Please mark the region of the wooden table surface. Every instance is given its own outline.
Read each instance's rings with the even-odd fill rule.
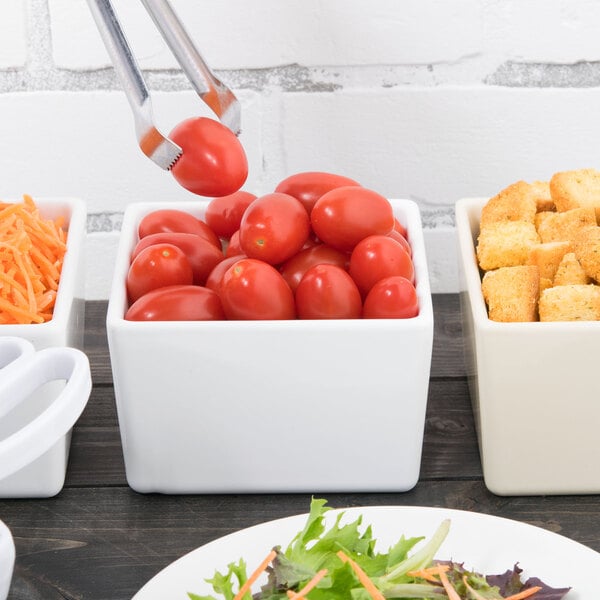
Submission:
[[[142,495],[127,487],[118,427],[104,322],[106,302],[88,302],[86,306],[86,327],[85,348],[92,366],[93,389],[87,408],[74,429],[65,487],[57,497],[46,499],[0,500],[0,517],[12,531],[18,553],[9,600],[64,599],[111,600],[130,599],[143,584],[180,556],[210,541],[237,530],[269,520],[306,512],[310,499],[310,494],[165,496],[156,494]],[[326,494],[332,507],[384,505],[435,506],[471,510],[518,520],[557,532],[600,551],[600,496],[498,497],[487,490],[483,481],[463,363],[458,295],[434,295],[435,326],[434,347],[420,480],[413,490],[402,493],[360,493]]]

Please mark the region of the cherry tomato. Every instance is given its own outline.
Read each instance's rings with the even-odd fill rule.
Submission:
[[[363,295],[367,294],[374,284],[381,279],[394,275],[400,275],[412,282],[414,281],[414,267],[411,258],[400,243],[388,236],[377,235],[367,237],[359,242],[352,252],[350,259],[349,273],[357,284]]]
[[[144,321],[177,321],[208,320],[223,320],[225,316],[220,299],[216,293],[208,288],[194,285],[174,285],[158,288],[150,291],[139,298],[130,306],[125,315],[125,320]]]
[[[172,244],[161,243],[149,246],[140,252],[130,265],[126,280],[126,284],[129,300],[133,302],[146,293],[153,289],[170,285],[187,284],[193,284],[193,269],[184,252]]]
[[[280,266],[280,271],[286,281],[292,290],[295,291],[300,281],[307,270],[318,264],[334,264],[347,270],[349,263],[349,256],[345,253],[323,244],[318,244],[304,249],[293,256]]]
[[[280,264],[298,252],[307,240],[310,232],[310,218],[300,202],[292,196],[281,193],[271,193],[255,199],[248,207],[243,215],[240,227],[240,243],[242,250],[248,257],[262,260],[270,264]]]
[[[175,245],[184,252],[192,267],[194,275],[194,283],[197,285],[204,285],[208,276],[215,266],[223,260],[224,256],[223,252],[207,240],[194,234],[188,233],[158,233],[148,235],[141,239],[136,246],[132,254],[132,260],[144,249],[152,245],[159,243],[169,243]]]
[[[394,226],[394,230],[398,232],[403,237],[407,240],[408,240],[408,235],[406,227],[400,223],[400,221],[396,218],[395,217]]]
[[[298,317],[302,319],[351,319],[360,317],[362,310],[362,301],[360,293],[354,281],[344,269],[336,265],[330,264],[319,264],[307,270],[297,287],[295,295],[296,307]]]
[[[228,257],[236,256],[244,253],[241,247],[240,242],[240,234],[239,230],[234,232],[229,240],[225,253],[225,256]]]
[[[340,187],[324,194],[315,204],[311,214],[311,223],[316,236],[325,243],[339,249],[349,251],[361,240],[368,236],[377,234],[386,235],[394,228],[394,216],[392,207],[389,201],[383,196],[374,191],[360,187]]]
[[[239,229],[242,217],[246,209],[251,202],[257,198],[255,194],[241,190],[229,195],[215,198],[208,204],[205,214],[205,221],[220,238],[229,239],[233,233]]]
[[[346,186],[360,186],[360,184],[352,179],[344,176],[325,172],[302,172],[290,176],[280,182],[275,189],[275,191],[291,195],[298,199],[303,205],[309,214],[317,200],[325,193],[339,187]]]
[[[231,266],[243,258],[247,258],[244,254],[228,257],[217,264],[211,272],[208,277],[205,284],[206,287],[213,290],[219,294],[220,286],[224,274],[229,268]]]
[[[197,235],[206,239],[219,248],[221,248],[220,240],[213,230],[203,221],[184,211],[173,209],[162,209],[151,212],[143,217],[138,227],[138,234],[140,238],[157,233],[191,233]]]
[[[390,237],[400,243],[410,256],[412,256],[412,248],[406,238],[394,228],[388,235]]]
[[[180,185],[193,193],[204,196],[224,196],[239,190],[245,182],[248,174],[247,157],[239,140],[233,132],[217,120],[203,117],[194,117],[186,120],[177,125],[170,133],[170,139],[182,148],[183,153],[170,170]]]
[[[378,281],[370,290],[364,302],[363,313],[363,318],[409,318],[417,316],[419,311],[418,304],[418,299],[415,287],[409,280],[401,276],[391,276]]]
[[[262,261],[249,258],[245,258],[237,262],[226,271],[222,279],[220,290],[220,295],[226,317],[233,320],[278,320],[295,318],[295,307],[293,293],[279,272],[272,266]]]

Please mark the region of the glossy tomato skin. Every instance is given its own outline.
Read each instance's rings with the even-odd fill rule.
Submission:
[[[377,235],[364,238],[355,246],[350,258],[349,272],[363,294],[366,295],[376,282],[383,278],[395,275],[401,275],[412,283],[414,279],[414,267],[411,258],[400,243],[388,236]]]
[[[315,204],[310,216],[312,227],[317,237],[325,243],[340,250],[351,251],[358,242],[370,235],[388,235],[394,227],[394,218],[393,209],[390,203],[385,197],[374,191],[363,187],[340,187],[324,194]]]
[[[207,206],[204,217],[207,224],[220,238],[229,239],[233,233],[239,229],[242,217],[247,207],[258,196],[246,191],[241,190],[225,196],[214,198]]]
[[[362,301],[360,293],[354,281],[344,269],[336,265],[330,264],[319,264],[307,270],[297,287],[295,296],[297,316],[301,319],[349,319],[360,318],[362,310]]]
[[[136,246],[132,254],[132,260],[144,249],[152,245],[160,243],[167,243],[172,244],[184,252],[192,267],[194,275],[193,283],[197,285],[204,285],[208,276],[215,266],[224,259],[224,254],[221,249],[216,247],[206,239],[191,233],[158,233],[148,235],[141,239]]]
[[[221,282],[224,274],[231,266],[240,260],[247,257],[243,254],[229,257],[226,258],[218,264],[214,268],[209,275],[206,281],[205,286],[210,289],[218,293],[219,293]]]
[[[325,172],[311,171],[293,174],[280,182],[275,189],[276,192],[286,193],[298,199],[306,209],[309,215],[317,200],[324,194],[336,188],[344,186],[360,186],[360,184],[352,179],[341,175]]]
[[[229,240],[227,247],[225,251],[225,256],[228,257],[236,256],[244,253],[241,247],[240,242],[240,234],[239,230],[234,232]]]
[[[405,278],[401,276],[391,276],[378,281],[370,290],[364,302],[363,311],[363,318],[389,318],[396,319],[411,318],[417,316],[419,312],[418,299],[417,293],[413,284]]]
[[[138,234],[140,238],[157,233],[189,233],[197,235],[206,239],[217,247],[221,247],[220,241],[218,237],[210,227],[203,221],[184,211],[173,209],[161,209],[152,212],[144,216],[140,222],[138,228]]]
[[[334,264],[346,270],[349,265],[349,255],[324,244],[316,244],[316,245],[305,248],[282,264],[279,269],[283,277],[294,292],[307,270],[316,265],[321,264]]]
[[[203,196],[224,196],[239,190],[247,180],[248,166],[246,154],[239,140],[233,132],[217,120],[204,117],[194,117],[181,122],[171,131],[169,138],[183,149],[183,153],[170,170],[180,185],[191,192]]]
[[[237,262],[226,271],[222,279],[220,289],[220,296],[227,319],[234,320],[282,320],[295,318],[295,307],[293,293],[279,272],[272,266],[265,262],[250,258],[246,258]]]
[[[401,235],[407,240],[408,240],[408,233],[406,227],[400,223],[400,222],[396,217],[395,219],[394,226],[394,230],[398,232]]]
[[[125,315],[125,320],[142,321],[189,321],[224,320],[225,316],[219,296],[212,290],[205,287],[194,285],[175,285],[158,288],[150,291],[143,295],[130,306]]]
[[[171,285],[188,285],[193,283],[193,272],[192,267],[184,252],[172,244],[161,243],[149,246],[140,252],[130,265],[126,279],[126,284],[129,301],[133,302],[148,292],[154,289]]]
[[[412,248],[406,238],[394,228],[388,235],[390,237],[400,243],[410,256],[412,256]]]
[[[307,213],[299,201],[290,195],[281,193],[270,193],[256,199],[247,208],[243,216],[240,227],[240,245],[242,250],[248,257],[262,260],[272,265],[280,264],[298,252],[308,239],[310,232],[310,220]]]

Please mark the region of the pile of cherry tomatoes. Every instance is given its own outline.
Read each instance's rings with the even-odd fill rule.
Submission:
[[[395,217],[391,203],[383,196],[344,176],[319,172],[306,172],[292,175],[281,182],[273,192],[259,197],[242,190],[210,200],[202,220],[181,210],[161,209],[146,215],[139,224],[139,240],[132,254],[126,282],[129,305],[125,318],[131,320],[224,320],[410,318],[419,314],[414,267],[406,230]]]

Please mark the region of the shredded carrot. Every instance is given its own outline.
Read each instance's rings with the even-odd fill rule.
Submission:
[[[385,600],[384,596],[377,588],[373,582],[357,563],[348,557],[342,550],[337,552],[337,556],[344,562],[348,562],[354,571],[359,580],[373,600]]]
[[[411,577],[417,577],[428,581],[437,583],[440,581],[438,577],[441,572],[447,572],[449,569],[449,565],[435,565],[435,566],[407,572],[406,574]]]
[[[272,550],[263,560],[260,564],[247,580],[241,587],[237,594],[235,595],[233,600],[242,600],[242,599],[250,589],[251,587],[259,577],[266,569],[271,561],[275,558],[276,554],[275,550]]]
[[[452,585],[449,580],[445,572],[441,570],[440,575],[440,580],[448,596],[449,600],[461,600],[461,599],[458,593]]]
[[[0,324],[23,324],[40,323],[51,320],[66,248],[66,232],[63,226],[64,218],[46,219],[42,218],[32,197],[24,194],[22,203],[0,203]]]
[[[541,586],[534,586],[518,593],[505,598],[505,600],[523,600],[532,596],[542,589]]]
[[[323,569],[316,573],[314,577],[298,592],[294,592],[291,590],[287,590],[287,595],[290,600],[307,600],[303,597],[307,594],[320,582],[327,573],[327,569]]]

